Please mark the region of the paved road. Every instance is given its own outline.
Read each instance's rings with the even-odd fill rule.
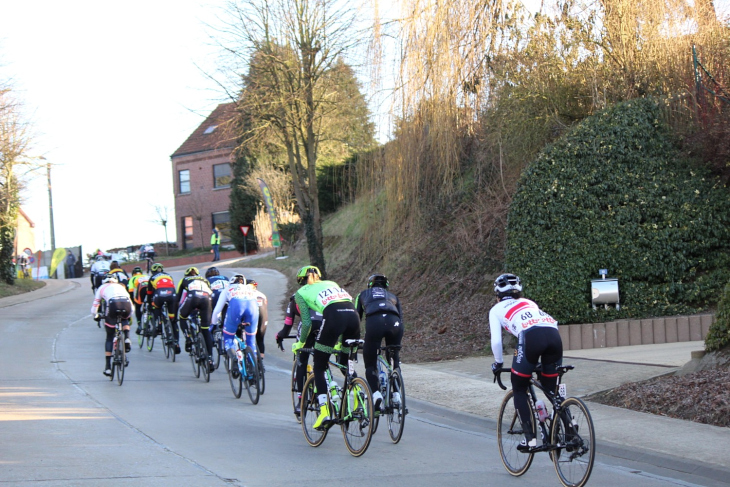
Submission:
[[[340,433],[334,430],[317,450],[308,446],[291,412],[289,387],[290,355],[276,350],[272,338],[283,318],[280,311],[285,280],[278,273],[261,269],[243,269],[271,299],[272,329],[267,338],[267,392],[256,407],[244,396],[236,401],[231,393],[226,376],[216,371],[207,384],[193,376],[188,356],[184,353],[172,364],[158,347],[151,353],[133,347],[124,384],[121,388],[103,376],[103,333],[88,316],[92,297],[86,279],[77,280],[83,285],[53,296],[36,295],[37,300],[0,308],[0,448],[0,485],[87,486],[126,485],[310,485],[385,482],[404,486],[455,485],[559,485],[547,456],[538,457],[526,476],[512,479],[500,464],[492,424],[485,419],[413,400],[402,442],[393,446],[384,430],[379,430],[365,456],[355,459],[347,453]],[[725,485],[720,481],[599,453],[590,486]]]

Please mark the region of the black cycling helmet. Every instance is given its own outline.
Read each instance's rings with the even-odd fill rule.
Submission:
[[[517,298],[521,297],[522,286],[520,278],[513,274],[507,273],[499,276],[494,282],[494,292],[500,300],[506,297],[510,297]]]
[[[199,274],[199,272],[197,268],[193,266],[192,266],[187,269],[186,270],[184,274],[186,276],[198,276]]]
[[[164,269],[161,263],[156,263],[151,266],[151,271],[154,272],[162,272]]]
[[[368,288],[379,287],[387,289],[389,286],[389,280],[385,275],[376,273],[372,275],[368,278]]]
[[[308,265],[303,267],[298,271],[297,276],[297,280],[298,284],[303,285],[307,282],[309,273],[315,274],[321,278],[321,272],[316,266]]]
[[[143,272],[141,268],[142,267],[137,266],[133,269],[132,273],[133,275],[138,274],[142,274]]]
[[[217,267],[211,267],[207,269],[205,275],[206,278],[209,278],[213,276],[219,276],[220,274],[219,269],[218,271]]]
[[[257,288],[258,285],[256,281],[252,279],[247,279],[246,283],[253,286],[255,288]]]

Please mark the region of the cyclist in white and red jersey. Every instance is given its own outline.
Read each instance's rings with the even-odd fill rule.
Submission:
[[[517,448],[521,451],[528,451],[538,445],[532,431],[532,419],[529,408],[527,392],[533,372],[538,362],[542,362],[542,371],[539,378],[542,386],[549,391],[556,391],[558,374],[557,369],[562,360],[563,352],[562,340],[558,331],[558,322],[548,314],[540,309],[536,303],[521,296],[522,286],[519,277],[513,274],[502,274],[494,281],[494,291],[499,301],[490,309],[489,316],[492,349],[495,360],[491,369],[496,372],[503,366],[502,335],[502,328],[518,338],[518,343],[511,367],[511,380],[514,393],[514,404],[522,424],[525,437]]]
[[[124,345],[127,353],[131,350],[131,342],[129,338],[129,322],[132,312],[132,304],[127,289],[119,283],[116,275],[108,274],[103,283],[96,291],[91,310],[91,314],[97,319],[104,319],[105,323],[106,338],[105,347],[105,364],[104,375],[111,376],[111,359],[113,348],[113,341],[116,328],[114,323],[110,323],[117,314],[121,314],[125,340]],[[102,317],[97,314],[102,301],[106,302],[106,316]]]

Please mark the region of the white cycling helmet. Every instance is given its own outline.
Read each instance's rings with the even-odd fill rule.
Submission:
[[[118,279],[116,275],[112,274],[107,274],[104,279],[103,282],[106,283],[118,283]]]
[[[522,290],[521,279],[516,275],[507,273],[499,276],[494,282],[494,292],[500,299],[507,296],[519,297]]]
[[[234,284],[240,281],[245,285],[247,284],[245,277],[241,274],[235,274],[230,278],[229,283]]]

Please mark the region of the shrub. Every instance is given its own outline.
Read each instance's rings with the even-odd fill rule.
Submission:
[[[730,192],[706,171],[693,166],[681,157],[663,122],[658,104],[650,98],[621,103],[581,122],[567,135],[545,149],[522,175],[509,212],[506,257],[507,269],[521,276],[525,282],[525,293],[563,323],[592,322],[623,317],[642,317],[696,312],[715,303],[723,284],[728,281],[730,264]],[[619,278],[621,311],[591,310],[590,280],[598,277],[600,268],[607,268],[610,276]]]
[[[711,327],[705,340],[705,347],[708,352],[721,350],[726,347],[730,346],[730,282],[728,282],[718,304],[715,320]]]

